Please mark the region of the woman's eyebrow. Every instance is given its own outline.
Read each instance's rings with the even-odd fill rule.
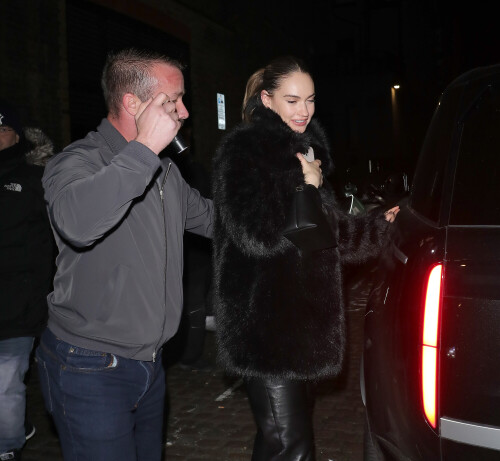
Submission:
[[[285,94],[283,97],[293,98],[300,99],[300,96],[289,94]],[[315,93],[314,93],[310,95],[305,99],[308,99],[315,96]]]

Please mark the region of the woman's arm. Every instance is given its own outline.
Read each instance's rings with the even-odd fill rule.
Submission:
[[[354,264],[358,265],[376,259],[391,240],[392,234],[392,228],[391,224],[399,211],[399,207],[396,207],[386,214],[378,213],[354,216],[342,213],[338,218],[339,238],[339,250],[342,263],[347,264]]]
[[[250,256],[267,257],[282,252],[292,244],[282,236],[287,208],[291,206],[291,195],[296,186],[305,182],[298,159],[290,158],[290,169],[273,169],[262,155],[255,148],[255,143],[246,143],[240,139],[236,144],[226,141],[219,150],[214,163],[214,201],[219,232],[224,234],[244,253]]]

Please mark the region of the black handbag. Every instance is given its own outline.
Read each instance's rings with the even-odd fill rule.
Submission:
[[[321,197],[316,187],[307,184],[302,186],[298,186],[293,195],[291,208],[286,218],[285,226],[283,232],[283,236],[290,240],[293,244],[303,251],[309,252],[329,248],[336,247],[337,245],[335,236],[322,210]]]

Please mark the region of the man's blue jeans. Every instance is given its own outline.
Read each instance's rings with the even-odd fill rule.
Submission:
[[[47,409],[55,421],[65,461],[89,460],[96,461],[160,461],[162,454],[162,432],[165,386],[165,375],[160,353],[156,363],[128,359],[111,354],[81,348],[67,343],[58,338],[47,328],[41,338],[36,354],[42,391]]]
[[[29,358],[33,345],[34,337],[18,337],[2,340],[0,340],[0,454],[1,454],[13,449],[21,449],[25,442],[25,426],[24,428],[26,405],[26,388],[24,382],[25,375],[29,367]]]

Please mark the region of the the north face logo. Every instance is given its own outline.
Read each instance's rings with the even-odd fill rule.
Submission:
[[[7,190],[11,191],[20,192],[22,191],[22,186],[19,184],[15,183],[11,183],[9,184],[5,184],[3,187]]]

